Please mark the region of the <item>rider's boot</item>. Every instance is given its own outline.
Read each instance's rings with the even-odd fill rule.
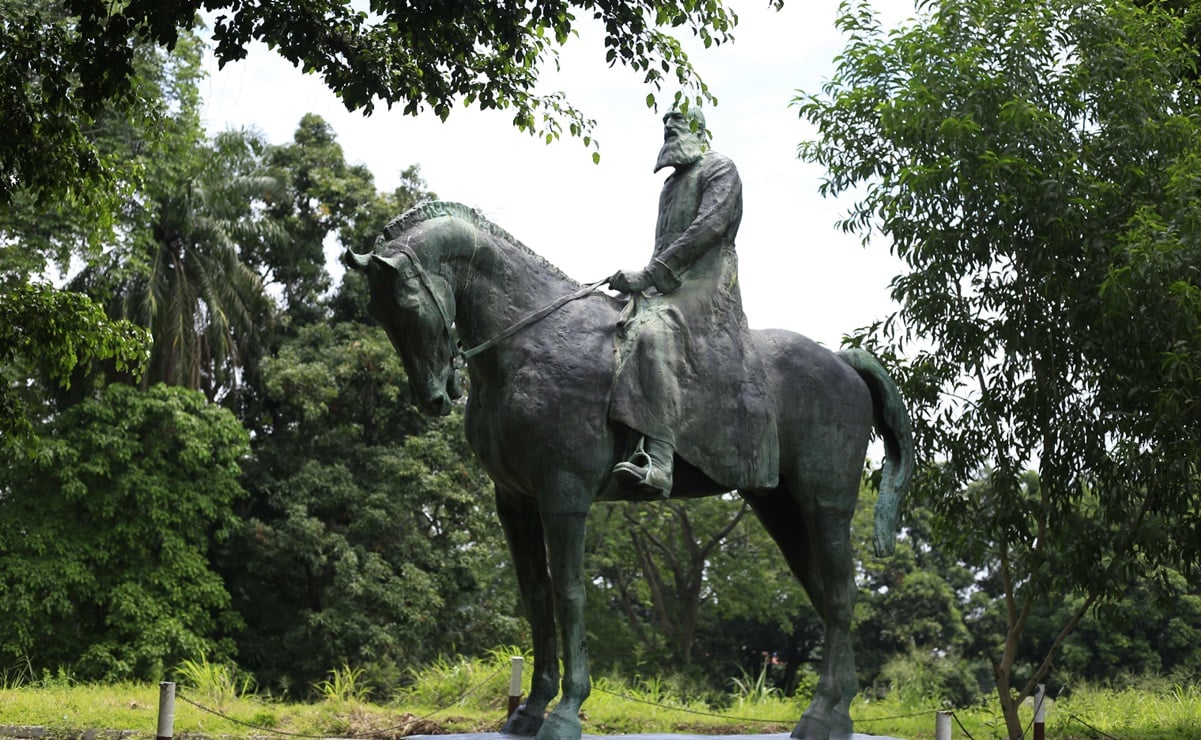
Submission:
[[[618,463],[613,469],[613,475],[622,487],[645,490],[665,499],[671,495],[674,452],[673,446],[668,442],[645,436],[640,442],[638,448],[628,461]]]

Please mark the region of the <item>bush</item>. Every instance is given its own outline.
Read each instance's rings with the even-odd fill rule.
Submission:
[[[978,702],[983,692],[972,665],[965,660],[912,650],[908,654],[897,656],[891,659],[883,666],[873,690],[878,695],[890,694],[904,705],[927,705],[932,701],[945,706],[969,706]]]

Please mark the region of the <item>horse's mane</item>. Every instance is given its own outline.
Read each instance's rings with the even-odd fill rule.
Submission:
[[[566,279],[574,281],[557,267],[475,209],[457,202],[434,200],[419,203],[387,223],[383,230],[385,241],[394,240],[406,231],[423,222],[437,217],[451,217],[466,221],[482,231],[502,239],[529,256],[542,267]]]

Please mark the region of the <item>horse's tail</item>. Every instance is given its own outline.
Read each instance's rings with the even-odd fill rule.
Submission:
[[[915,460],[911,422],[896,384],[878,360],[864,349],[852,348],[838,352],[839,357],[854,369],[865,382],[871,392],[875,428],[883,438],[885,454],[878,499],[875,509],[873,540],[876,556],[888,556],[894,553],[900,504],[914,474]]]

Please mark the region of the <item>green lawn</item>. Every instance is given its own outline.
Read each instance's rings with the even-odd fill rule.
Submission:
[[[274,731],[319,737],[392,736],[454,732],[486,732],[499,730],[507,702],[508,657],[500,652],[487,661],[440,661],[417,676],[415,684],[382,704],[366,700],[370,689],[361,683],[358,672],[345,669],[314,687],[315,702],[285,703],[254,691],[252,684],[219,666],[196,664],[180,678],[174,725],[175,734],[196,733],[241,737],[268,736]],[[598,735],[649,732],[712,734],[788,733],[799,716],[806,698],[786,699],[769,690],[744,691],[741,696],[725,696],[717,707],[699,698],[681,699],[663,679],[643,679],[631,684],[604,678],[597,679],[583,716],[585,733]],[[69,679],[49,679],[0,683],[0,725],[43,726],[55,737],[77,737],[86,730],[132,730],[149,739],[157,727],[159,686],[151,684],[77,684]],[[1047,706],[1047,736],[1063,740],[1111,736],[1123,740],[1190,740],[1201,736],[1201,688],[1165,686],[1150,690],[1079,689]],[[936,710],[933,702],[870,701],[861,697],[851,706],[857,732],[914,739],[934,737]],[[954,710],[954,737],[966,737],[963,728],[976,740],[1003,737],[1004,727],[995,699],[981,706]],[[1032,717],[1028,707],[1022,717],[1027,726]]]

